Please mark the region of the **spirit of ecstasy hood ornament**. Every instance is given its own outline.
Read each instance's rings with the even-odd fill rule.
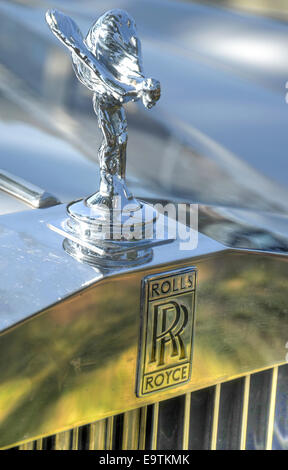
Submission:
[[[127,187],[125,179],[127,136],[127,123],[123,104],[141,99],[145,107],[150,108],[160,99],[160,83],[155,79],[145,77],[142,62],[140,41],[137,36],[135,22],[126,11],[115,9],[105,13],[91,26],[85,39],[75,22],[71,18],[56,10],[46,12],[46,20],[53,33],[72,53],[73,68],[79,80],[88,88],[93,91],[93,105],[103,137],[103,141],[99,151],[100,173],[100,184],[99,191],[86,199],[69,205],[67,209],[69,216],[67,228],[83,240],[92,243],[117,238],[119,242],[123,237],[124,218],[132,216],[139,230],[143,233],[143,226],[151,225],[155,219],[155,212],[149,206],[135,199]],[[138,233],[134,233],[134,237],[141,238]]]

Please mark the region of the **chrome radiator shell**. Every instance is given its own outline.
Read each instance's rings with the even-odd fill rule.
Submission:
[[[47,223],[63,212],[60,206],[3,216],[1,220],[1,257],[3,264],[2,290],[6,300],[1,315],[0,357],[1,385],[1,447],[6,448],[70,429],[195,391],[285,363],[286,356],[287,330],[286,299],[288,267],[286,253],[238,249],[230,249],[200,233],[198,246],[192,253],[179,250],[177,240],[171,244],[153,247],[153,258],[144,265],[118,270],[97,269],[77,262],[66,254],[62,247],[62,237],[47,228]],[[149,396],[138,398],[135,393],[137,358],[139,342],[141,281],[146,276],[195,265],[198,271],[194,352],[191,379],[188,383]]]

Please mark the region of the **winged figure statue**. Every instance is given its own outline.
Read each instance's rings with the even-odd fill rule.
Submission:
[[[124,201],[137,203],[128,189],[125,182],[127,135],[127,122],[123,104],[141,99],[145,107],[150,108],[156,104],[160,97],[160,84],[158,80],[145,77],[143,69],[140,40],[137,36],[135,21],[126,11],[115,9],[107,12],[103,15],[93,24],[84,38],[79,28],[73,19],[58,11],[54,10],[46,12],[46,20],[55,36],[71,51],[74,71],[79,80],[93,92],[93,106],[98,118],[99,126],[103,134],[103,141],[99,150],[100,174],[100,183],[99,192],[87,199],[87,205],[101,205],[108,208],[113,206],[114,196],[119,196]]]

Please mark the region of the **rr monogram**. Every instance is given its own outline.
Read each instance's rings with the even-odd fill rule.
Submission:
[[[184,330],[188,321],[188,310],[185,305],[179,305],[175,300],[158,305],[154,305],[153,318],[154,316],[151,349],[151,356],[150,363],[155,362],[156,360],[157,343],[159,343],[159,358],[157,366],[164,365],[165,348],[167,344],[171,342],[172,348],[171,357],[179,356],[179,360],[185,359],[186,355],[185,346],[181,337],[181,334]],[[167,315],[169,311],[173,311],[175,314],[175,320],[167,327]],[[160,331],[158,334],[158,323],[160,323]],[[182,317],[182,323],[181,320],[181,315]]]

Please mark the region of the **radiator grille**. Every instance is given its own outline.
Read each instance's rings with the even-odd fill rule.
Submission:
[[[84,426],[21,445],[14,450],[83,450],[141,449],[143,450],[216,449],[288,449],[288,364],[228,382],[131,411]]]

